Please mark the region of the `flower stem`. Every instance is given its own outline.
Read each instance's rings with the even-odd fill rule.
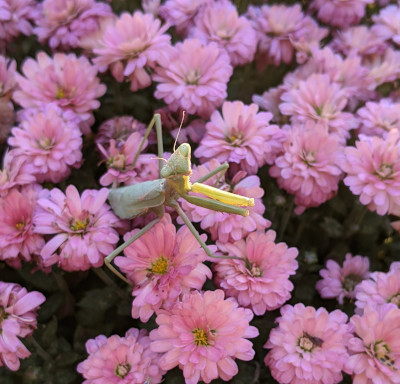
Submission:
[[[32,335],[28,340],[35,348],[37,353],[43,360],[48,361],[53,361],[53,359],[49,353],[44,350],[41,346]]]
[[[280,241],[282,240],[293,211],[294,201],[294,197],[292,196],[291,195],[289,204],[286,210],[280,225],[278,237],[278,241]]]

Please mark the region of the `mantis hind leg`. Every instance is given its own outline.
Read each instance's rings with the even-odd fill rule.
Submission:
[[[219,174],[216,181],[215,180],[214,187],[215,187],[222,176],[225,174],[229,167],[229,163],[225,162],[223,164],[211,171],[195,182],[200,183],[205,183],[203,182],[209,179],[215,175],[219,173]]]
[[[157,139],[158,159],[159,163],[159,174],[163,165],[163,160],[162,160],[164,152],[163,144],[162,131],[161,118],[160,114],[156,113],[152,119],[147,127],[145,134],[139,146],[139,148],[134,158],[132,166],[134,167],[141,152],[145,141],[148,137],[152,128],[155,124],[156,129]]]
[[[150,222],[138,232],[125,242],[117,248],[109,255],[105,259],[105,264],[114,274],[127,283],[131,286],[131,282],[120,272],[116,269],[112,263],[113,259],[121,253],[124,249],[130,245],[136,240],[147,232],[156,224],[160,221],[161,217],[158,217]]]

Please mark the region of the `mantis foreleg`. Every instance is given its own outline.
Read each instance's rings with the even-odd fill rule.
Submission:
[[[177,202],[171,204],[171,208],[172,207],[176,210],[178,214],[182,219],[185,224],[189,229],[201,246],[209,257],[221,259],[235,259],[244,261],[242,258],[234,256],[218,256],[213,254],[213,253],[201,238],[198,232],[182,209],[181,208]]]
[[[220,173],[217,178],[217,179],[214,184],[214,188],[215,187],[220,179],[226,172],[229,167],[229,163],[225,162],[213,170],[196,181],[196,182],[201,183],[203,183],[210,178],[219,173]]]
[[[150,222],[138,232],[125,242],[117,248],[109,255],[105,259],[105,263],[108,268],[116,275],[131,286],[131,282],[116,269],[112,264],[113,259],[121,253],[122,251],[136,240],[147,232],[156,224],[160,221],[161,217],[158,217]]]

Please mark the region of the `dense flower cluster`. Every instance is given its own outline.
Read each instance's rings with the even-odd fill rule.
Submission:
[[[18,371],[22,359],[30,355],[27,345],[35,345],[35,357],[14,377],[5,371],[6,381],[57,380],[76,381],[76,364],[85,384],[147,384],[173,381],[182,373],[186,384],[233,379],[239,369],[236,360],[243,360],[243,380],[265,383],[271,375],[279,384],[337,384],[348,374],[355,384],[400,383],[400,263],[398,259],[400,224],[400,1],[388,0],[330,0],[290,1],[176,0],[0,0],[0,153],[4,158],[0,176],[0,276],[50,295],[42,310],[37,341],[22,342],[37,326],[36,313],[45,296],[15,283],[0,282],[0,365]],[[101,268],[107,255],[117,275],[133,286],[129,291]],[[166,162],[171,173],[166,178],[161,166]],[[130,327],[145,322],[146,331]],[[166,152],[187,141],[172,155]],[[83,341],[89,357],[82,356]],[[262,344],[270,351],[260,355]],[[267,367],[257,367],[263,358]]]
[[[252,344],[247,338],[255,338],[258,334],[258,330],[249,324],[253,317],[253,313],[248,309],[240,308],[236,302],[225,299],[223,291],[217,290],[215,291],[207,291],[202,294],[198,292],[184,295],[181,301],[176,302],[170,310],[161,310],[157,316],[156,321],[159,327],[149,334],[152,340],[151,349],[155,352],[164,353],[159,362],[161,369],[169,370],[177,366],[182,369],[186,384],[197,384],[200,380],[207,383],[219,377],[227,381],[237,374],[238,368],[235,359],[248,361],[252,359],[254,355]]]
[[[85,379],[84,384],[101,384],[156,383],[162,382],[162,375],[166,372],[159,368],[158,360],[162,355],[152,351],[150,347],[151,341],[145,330],[140,330],[132,328],[126,332],[124,337],[114,335],[108,338],[103,335],[99,335],[95,339],[91,339],[86,342],[86,349],[89,356],[87,359],[79,364],[77,370],[82,374]]]
[[[278,324],[277,328],[272,329],[269,339],[264,348],[270,349],[265,359],[266,365],[270,368],[272,376],[280,383],[291,383],[295,384],[307,382],[311,384],[330,384],[339,383],[342,379],[342,370],[349,357],[346,347],[347,341],[351,337],[346,314],[337,309],[329,314],[325,308],[316,309],[312,307],[307,307],[302,304],[296,304],[295,306],[287,305],[281,308],[281,317],[277,319]]]
[[[265,112],[258,112],[258,107],[254,104],[247,106],[239,101],[234,102],[225,102],[222,106],[222,116],[217,110],[210,116],[210,122],[205,125],[206,133],[194,154],[204,162],[211,159],[216,159],[220,162],[229,161],[227,162],[238,164],[238,168],[243,170],[250,174],[256,174],[258,169],[267,163],[272,164],[277,154],[282,151],[282,143],[286,138],[285,132],[281,130],[278,126],[269,124],[272,115]]]
[[[28,292],[27,289],[17,284],[4,282],[0,281],[0,366],[5,365],[10,369],[15,371],[19,369],[20,365],[19,359],[29,358],[30,352],[20,340],[20,338],[30,337],[37,326],[37,311],[40,305],[44,303],[45,299],[44,295],[37,291]]]
[[[322,279],[317,282],[316,287],[322,298],[336,298],[340,304],[343,304],[344,298],[355,299],[357,290],[360,286],[362,281],[368,279],[370,275],[369,270],[369,258],[358,255],[353,257],[349,252],[345,257],[342,267],[335,260],[328,260],[326,264],[326,269],[322,269],[320,272]]]
[[[98,81],[96,68],[92,65],[86,57],[78,57],[74,54],[68,54],[56,53],[53,58],[48,56],[45,52],[41,52],[37,54],[37,60],[30,58],[26,60],[22,67],[22,72],[26,76],[16,75],[19,88],[13,95],[14,100],[24,108],[45,108],[48,103],[55,103],[63,110],[70,113],[70,118],[79,123],[83,133],[89,133],[89,128],[93,123],[94,119],[92,113],[92,111],[100,106],[100,102],[96,99],[103,95],[106,91],[106,86]]]
[[[120,228],[122,225],[119,219],[110,211],[110,207],[105,203],[108,193],[107,189],[95,190],[86,190],[80,195],[75,186],[71,185],[66,188],[65,195],[61,190],[54,188],[45,196],[37,201],[39,208],[34,216],[35,232],[41,234],[54,235],[39,252],[44,268],[56,264],[66,271],[87,270],[92,266],[97,267],[102,266],[104,257],[112,252],[119,238],[116,228]]]
[[[109,67],[116,80],[120,82],[127,80],[131,82],[131,90],[134,91],[149,86],[152,80],[148,72],[154,70],[156,66],[161,60],[165,61],[169,51],[170,45],[170,36],[164,33],[167,29],[166,25],[162,27],[160,20],[156,19],[150,14],[142,14],[140,11],[133,14],[124,13],[110,25],[105,30],[98,42],[98,47],[93,50],[97,56],[94,61],[101,71],[105,70]]]
[[[240,306],[251,308],[256,315],[263,315],[267,310],[271,311],[280,307],[290,298],[290,293],[293,289],[293,285],[289,280],[290,275],[294,275],[298,265],[296,258],[299,252],[294,248],[289,248],[283,243],[274,243],[276,234],[272,229],[264,233],[260,231],[251,233],[245,240],[240,240],[232,244],[228,243],[224,244],[217,243],[220,250],[225,254],[238,257],[243,259],[230,259],[218,261],[214,264],[215,278],[217,285],[224,289],[228,296],[236,298]]]
[[[34,31],[37,35],[41,43],[48,41],[49,46],[53,49],[60,47],[64,49],[75,48],[79,45],[80,40],[89,34],[95,33],[99,30],[102,19],[110,18],[112,15],[111,7],[105,3],[92,0],[45,0],[39,5],[40,13],[37,21],[37,25]]]
[[[196,114],[207,119],[213,111],[222,104],[227,95],[227,84],[232,74],[232,68],[228,54],[224,51],[221,51],[216,43],[203,44],[197,39],[186,39],[183,43],[179,43],[171,49],[169,56],[161,63],[153,78],[158,83],[154,96],[158,99],[163,99],[168,104],[170,109],[174,111],[181,107],[190,114]]]
[[[160,308],[170,309],[182,293],[187,293],[194,289],[201,289],[206,279],[211,277],[211,270],[202,263],[207,257],[204,251],[187,227],[181,227],[177,232],[169,216],[165,217],[149,231],[124,250],[126,257],[117,257],[115,263],[135,285],[132,294],[135,298],[132,304],[132,318],[140,317],[141,321],[148,321],[152,314]],[[140,230],[135,230],[126,234],[123,239],[127,240]],[[205,240],[205,234],[202,239]]]

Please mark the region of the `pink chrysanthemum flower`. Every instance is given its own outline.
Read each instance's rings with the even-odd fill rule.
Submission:
[[[342,177],[342,172],[340,168],[337,164],[343,150],[336,135],[329,134],[324,126],[320,124],[309,124],[304,127],[295,125],[292,129],[288,128],[288,136],[287,140],[283,145],[283,154],[276,159],[274,164],[270,169],[270,175],[276,178],[279,186],[288,192],[295,195],[294,203],[296,204],[295,213],[299,214],[303,213],[306,208],[318,206],[331,198],[337,193],[339,181]]]
[[[224,290],[229,297],[234,297],[241,306],[249,308],[257,315],[262,316],[267,310],[271,311],[278,308],[291,297],[290,293],[294,287],[289,279],[290,275],[294,275],[298,267],[296,259],[299,251],[295,248],[288,248],[285,243],[275,243],[276,234],[272,229],[265,232],[260,231],[249,234],[245,240],[241,240],[234,243],[217,244],[221,251],[231,256],[241,257],[244,261],[229,259],[218,261],[213,264],[217,285]]]
[[[195,27],[190,31],[190,36],[200,39],[203,43],[216,42],[220,48],[225,50],[228,54],[233,66],[243,65],[252,61],[256,52],[257,42],[256,32],[252,27],[248,19],[243,16],[239,16],[236,7],[229,1],[214,2],[205,7],[203,12],[196,20]]]
[[[288,64],[292,62],[295,50],[291,42],[292,37],[304,27],[304,15],[299,4],[292,5],[294,6],[278,5],[264,5],[260,7],[250,6],[247,15],[256,31],[258,39],[258,45],[256,58],[257,66],[261,69],[270,64],[277,66],[283,63]]]
[[[350,322],[353,328],[354,336],[349,340],[348,347],[350,356],[345,363],[345,371],[352,376],[354,384],[370,384],[393,383],[400,383],[400,310],[389,304],[386,304],[378,308],[367,306],[362,316],[355,315],[351,317]]]
[[[365,14],[365,11],[367,4],[373,3],[374,0],[313,0],[310,6],[310,10],[319,12],[317,14],[318,19],[325,23],[338,27],[343,28],[343,29],[352,25],[358,24]]]
[[[66,49],[78,47],[80,39],[86,36],[98,32],[101,19],[112,17],[112,12],[111,8],[108,4],[101,2],[97,2],[94,0],[44,0],[40,7],[41,14],[37,21],[34,30],[35,33],[42,44],[48,41],[49,46],[53,49],[59,48]]]
[[[161,115],[162,125],[163,129],[168,129],[175,140],[177,137],[177,143],[186,143],[190,140],[194,143],[199,143],[203,137],[205,133],[205,127],[206,121],[203,119],[191,119],[187,114],[183,114],[184,110],[180,108],[175,112],[171,111],[168,107],[164,107],[154,111]]]
[[[47,267],[57,263],[59,267],[67,271],[87,270],[91,267],[100,267],[103,263],[103,259],[114,250],[119,238],[116,228],[120,228],[122,224],[118,218],[111,212],[110,208],[106,203],[109,191],[104,188],[100,190],[85,190],[81,197],[75,186],[69,185],[66,190],[65,194],[60,190],[55,188],[50,191],[47,198],[38,199],[38,209],[34,217],[35,232],[41,234],[54,235],[41,250],[40,256],[43,262],[43,266]]]
[[[161,6],[159,11],[161,17],[176,28],[178,34],[182,35],[186,35],[190,29],[194,26],[195,22],[196,16],[201,13],[208,4],[212,4],[212,0],[167,0],[164,5]]]
[[[78,125],[67,120],[63,115],[62,110],[53,104],[49,104],[44,110],[28,118],[21,123],[19,127],[15,127],[11,130],[13,136],[8,139],[8,144],[15,148],[15,153],[21,157],[25,158],[28,172],[34,174],[38,182],[50,181],[56,183],[66,179],[71,173],[71,167],[77,168],[81,165],[82,157],[82,142],[81,133]]]
[[[372,307],[380,306],[386,303],[392,303],[400,309],[400,268],[392,268],[388,273],[378,272],[372,273],[369,279],[360,283],[356,296],[356,305],[358,313],[362,313],[362,310],[368,305]]]
[[[186,39],[184,42],[176,44],[172,49],[169,59],[162,63],[160,68],[156,69],[153,79],[159,83],[154,94],[157,99],[163,99],[173,112],[181,108],[185,110],[190,114],[197,114],[201,117],[208,118],[213,111],[222,104],[227,95],[227,84],[232,74],[232,68],[229,57],[226,52],[219,49],[216,43],[212,43],[204,45],[197,39]]]
[[[14,150],[6,152],[3,159],[3,167],[0,171],[0,196],[5,196],[13,187],[18,186],[35,183],[36,179],[34,175],[30,174],[27,169],[26,160],[20,156],[17,156]]]
[[[183,295],[182,301],[178,301],[170,310],[160,310],[156,319],[159,327],[150,333],[151,342],[151,350],[164,353],[158,363],[162,369],[169,370],[177,366],[182,369],[186,384],[195,384],[201,381],[208,383],[217,378],[228,381],[239,372],[235,359],[250,361],[254,356],[253,344],[246,338],[253,338],[259,335],[258,330],[249,324],[253,317],[253,313],[248,309],[240,308],[234,300],[224,299],[224,294],[222,290],[200,292]]]
[[[115,187],[122,183],[129,185],[148,180],[153,180],[159,177],[158,172],[158,164],[156,155],[148,154],[140,154],[135,164],[133,164],[143,138],[139,132],[134,132],[123,142],[118,142],[113,139],[110,140],[107,151],[102,145],[97,145],[105,160],[108,170],[100,179],[101,186],[107,186],[111,184]],[[147,140],[144,141],[143,149],[147,146]]]
[[[53,102],[65,111],[71,112],[79,119],[83,133],[89,133],[89,128],[94,120],[92,111],[100,106],[100,102],[96,99],[103,95],[106,91],[106,86],[98,81],[96,68],[92,65],[86,57],[77,57],[73,54],[56,53],[53,59],[43,52],[37,53],[37,61],[30,58],[26,60],[22,67],[22,71],[25,77],[17,74],[16,77],[20,90],[15,91],[13,98],[18,103],[24,108],[43,108],[49,103]]]
[[[243,238],[253,231],[260,230],[264,230],[272,224],[262,216],[265,210],[261,198],[264,194],[264,190],[260,186],[260,179],[254,175],[246,177],[245,171],[238,171],[232,180],[227,180],[225,176],[218,178],[214,176],[203,183],[211,185],[223,190],[245,196],[254,198],[255,202],[255,206],[249,208],[249,216],[245,217],[212,210],[198,206],[195,206],[183,200],[181,202],[183,208],[192,221],[199,222],[202,229],[210,232],[213,241],[218,240],[222,243],[237,241]],[[194,182],[222,164],[218,160],[213,159],[208,162],[198,166],[193,166],[192,170],[191,181]]]
[[[398,64],[400,61],[400,51],[392,49],[391,47],[388,47],[384,54],[375,54],[367,57],[362,61],[363,66],[367,68],[369,72],[369,76],[373,79],[375,87],[376,87],[387,82],[391,82],[397,79],[400,75],[400,68]]]
[[[0,198],[0,259],[5,261],[15,268],[21,268],[21,261],[30,261],[33,255],[39,255],[45,243],[42,236],[34,232],[33,218],[36,205],[42,189],[37,183],[31,185],[22,187],[21,190],[14,188],[4,197]]]
[[[349,131],[357,127],[357,121],[351,113],[343,112],[348,100],[346,91],[337,83],[332,81],[327,74],[313,74],[306,80],[298,82],[298,87],[291,89],[281,95],[282,102],[280,106],[280,110],[282,114],[291,116],[292,123],[297,124],[303,124],[308,121],[312,121],[326,125],[330,131],[338,134],[342,141],[350,137]]]
[[[158,16],[160,12],[161,0],[142,0],[141,3],[142,8],[146,14],[147,13],[151,14],[155,17],[157,17]]]
[[[384,99],[378,102],[367,102],[365,106],[361,108],[357,111],[357,116],[359,117],[361,124],[359,129],[359,133],[371,136],[376,136],[386,138],[389,132],[393,129],[400,130],[400,103],[394,103],[387,99]]]
[[[0,142],[4,142],[7,137],[13,124],[14,124],[15,116],[13,104],[10,102],[13,92],[16,87],[15,72],[16,74],[16,62],[7,58],[4,56],[0,55]]]
[[[116,80],[120,82],[126,80],[131,82],[130,90],[137,91],[150,85],[152,80],[149,72],[154,70],[161,59],[166,59],[170,46],[170,36],[165,33],[168,28],[167,24],[161,27],[161,21],[155,18],[150,14],[144,14],[137,10],[134,14],[124,13],[117,19],[113,25],[108,26],[99,41],[99,47],[94,48],[94,52],[97,56],[94,61],[101,71],[105,71],[109,67]]]
[[[397,5],[389,5],[389,6],[381,10],[378,15],[373,15],[372,19],[375,23],[372,28],[373,31],[376,35],[385,40],[391,40],[398,45],[400,45],[400,7]]]
[[[308,16],[303,19],[302,26],[296,33],[291,36],[290,40],[292,45],[296,51],[296,60],[298,64],[302,64],[306,62],[311,54],[313,50],[319,49],[322,40],[329,34],[329,30],[326,28],[321,28],[315,20]]]
[[[384,215],[400,206],[400,149],[399,136],[400,132],[397,130],[391,130],[384,139],[375,136],[371,137],[360,135],[359,140],[355,142],[356,147],[349,147],[345,148],[343,161],[341,161],[340,166],[347,175],[344,179],[344,184],[348,186],[353,194],[358,195],[361,203],[367,206],[369,210],[375,211],[380,215]]]
[[[352,27],[342,31],[338,31],[334,39],[330,44],[330,45],[334,51],[339,52],[346,56],[353,55],[367,56],[373,54],[380,54],[384,53],[387,47],[383,39],[375,34],[374,30],[364,25]]]
[[[135,298],[132,304],[132,317],[141,319],[145,323],[159,308],[170,309],[182,293],[187,293],[194,289],[201,289],[207,278],[211,278],[211,270],[202,263],[208,257],[196,239],[185,225],[177,231],[169,215],[165,215],[163,219],[148,232],[124,250],[126,257],[116,257],[115,263],[135,285],[132,294]],[[137,229],[124,235],[124,240],[127,240],[140,230]],[[205,242],[206,236],[202,234],[202,238]]]
[[[30,336],[37,327],[37,311],[40,305],[45,301],[45,297],[39,292],[35,291],[29,292],[18,284],[2,282],[0,280],[0,366],[6,365],[10,370],[17,371],[21,365],[19,359],[30,357],[30,353],[20,339]]]
[[[39,14],[38,9],[38,3],[34,0],[0,0],[0,48],[6,43],[11,41],[20,34],[29,35],[32,33],[32,23],[37,20]]]
[[[140,330],[132,328],[126,332],[124,338],[114,334],[108,338],[103,335],[99,335],[95,339],[91,339],[86,342],[86,350],[89,355],[87,359],[82,362],[78,365],[77,370],[86,379],[82,384],[113,384],[158,383],[162,383],[162,376],[165,372],[159,366],[158,362],[161,354],[152,351],[150,348],[151,341],[146,330]]]
[[[266,91],[261,95],[253,95],[252,100],[257,105],[261,108],[273,114],[273,122],[280,122],[282,116],[280,112],[279,106],[281,102],[281,95],[288,90],[284,86],[280,86],[275,88],[271,88]]]
[[[238,164],[239,168],[250,174],[256,174],[258,169],[267,163],[272,164],[277,156],[282,150],[282,144],[286,138],[286,134],[278,126],[269,124],[272,117],[271,113],[263,112],[258,112],[257,104],[245,105],[240,101],[230,102],[226,101],[222,106],[222,114],[218,111],[213,112],[210,118],[210,122],[206,123],[206,133],[199,146],[194,153],[202,162],[212,159],[216,159],[222,163],[225,161]]]
[[[133,118],[132,116],[118,116],[107,120],[100,125],[95,140],[97,145],[101,144],[100,145],[107,150],[109,149],[110,141],[111,139],[115,140],[116,146],[118,148],[120,148],[132,133],[137,132],[141,133],[143,137],[146,130],[146,125]]]
[[[322,298],[327,298],[329,299],[336,298],[340,304],[343,304],[344,298],[355,299],[357,288],[361,282],[369,277],[369,258],[357,255],[353,257],[350,253],[347,253],[342,268],[335,260],[328,260],[326,264],[326,269],[322,269],[319,273],[323,279],[317,282],[316,287]]]
[[[0,98],[7,97],[11,97],[12,93],[16,86],[15,73],[16,75],[16,64],[15,60],[10,60],[4,56],[0,55]]]
[[[305,80],[314,73],[327,74],[333,83],[338,83],[345,92],[349,100],[357,104],[358,100],[364,100],[370,98],[369,90],[374,88],[374,82],[367,69],[363,65],[360,57],[354,55],[344,58],[340,55],[333,52],[328,46],[323,49],[313,50],[311,59],[299,70],[303,73],[299,80]],[[285,83],[288,83],[287,78],[291,77],[290,72],[285,79]],[[351,119],[351,114],[345,119],[347,120]]]
[[[298,302],[295,306],[287,305],[281,308],[281,317],[277,319],[278,327],[271,330],[268,342],[264,346],[270,350],[265,358],[265,363],[269,368],[273,377],[280,383],[295,384],[334,384],[342,381],[342,369],[348,358],[346,347],[347,341],[351,336],[347,323],[347,315],[338,309],[330,313],[324,308],[316,309]]]

